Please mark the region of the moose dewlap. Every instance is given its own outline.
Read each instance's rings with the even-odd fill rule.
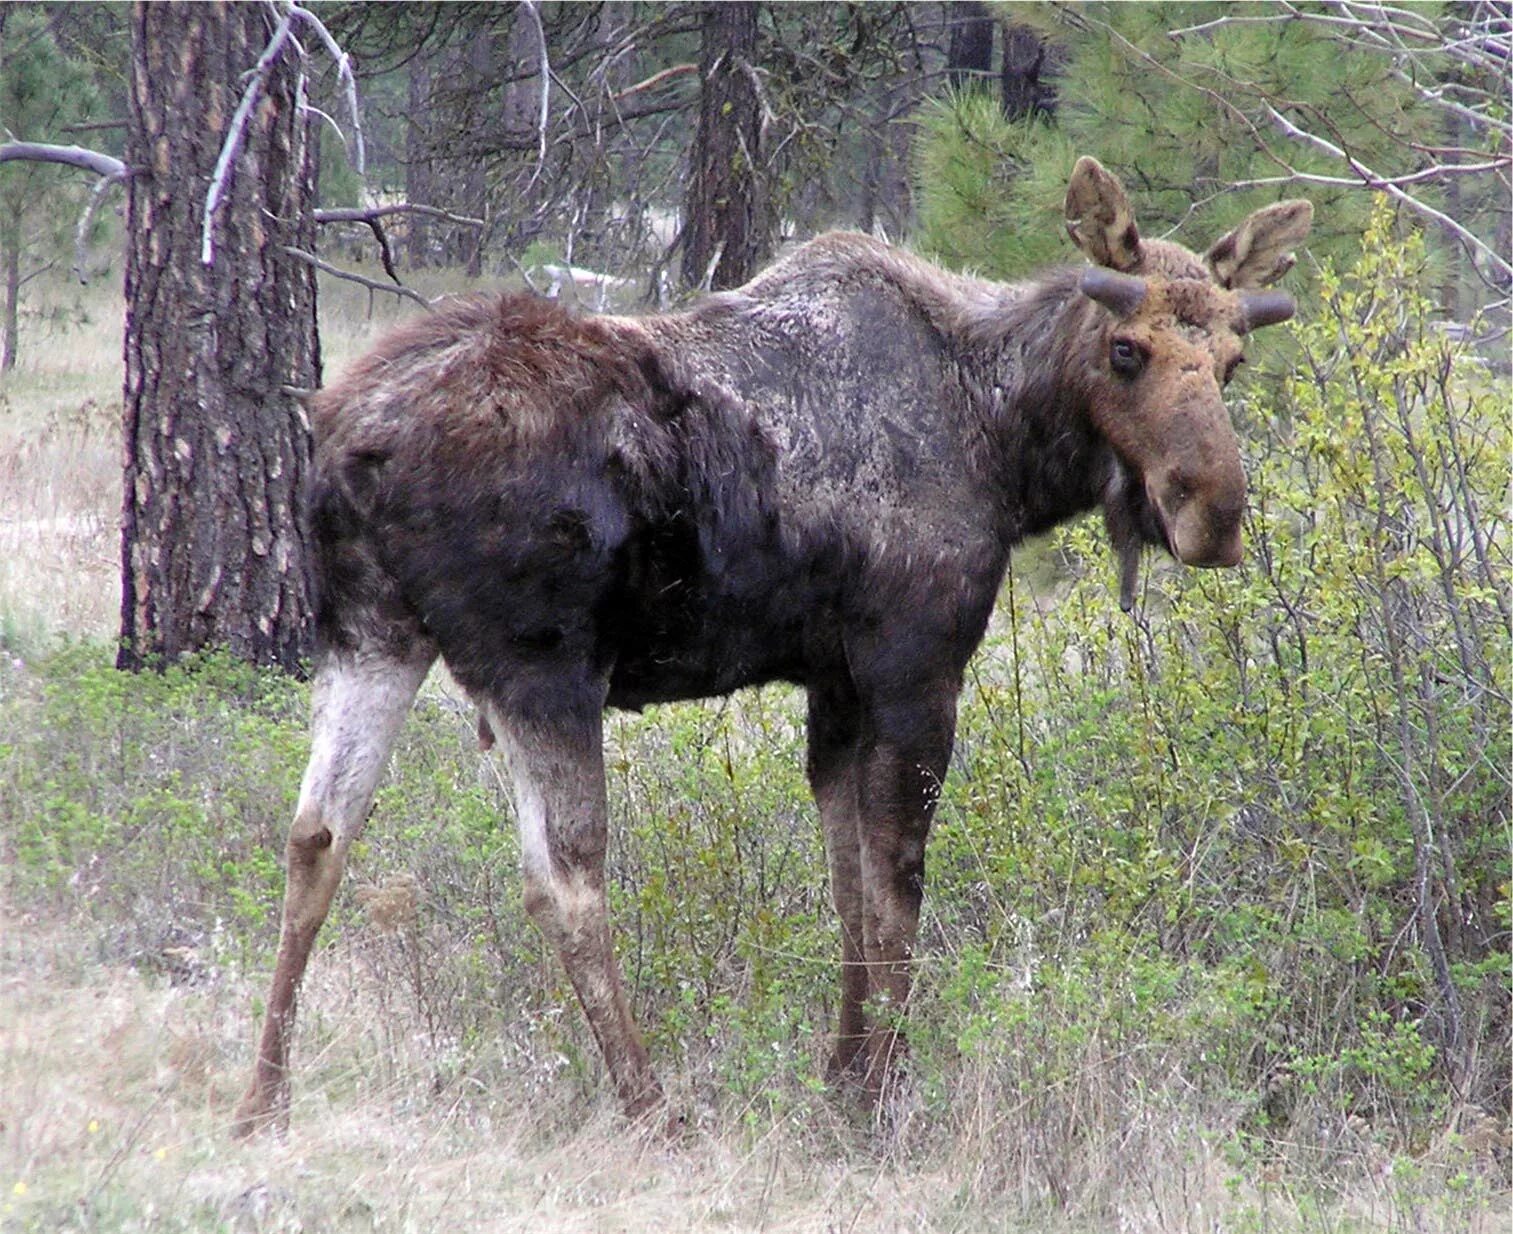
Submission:
[[[1175,244],[1142,238],[1120,182],[1090,158],[1077,163],[1066,198],[1067,232],[1092,264],[1012,285],[959,276],[861,235],[828,234],[795,250],[749,284],[665,316],[579,318],[531,297],[459,300],[397,330],[312,403],[317,449],[310,517],[319,600],[312,750],[290,836],[282,936],[252,1082],[237,1116],[241,1132],[287,1117],[289,1051],[298,986],[400,724],[437,656],[479,703],[484,744],[497,739],[513,779],[528,908],[561,957],[627,1111],[638,1114],[660,1100],[658,1084],[623,991],[606,911],[603,709],[713,695],[780,678],[808,693],[808,777],[819,807],[842,938],[840,1011],[830,1070],[880,1092],[900,1046],[896,1014],[870,1025],[867,1007],[905,1007],[922,892],[926,835],[950,754],[963,668],[982,637],[1012,544],[1098,506],[1121,561],[1121,601],[1131,604],[1141,546],[1154,543],[1192,566],[1238,563],[1246,480],[1222,396],[1250,330],[1291,316],[1291,298],[1265,288],[1287,271],[1312,219],[1309,203],[1289,200],[1258,211],[1201,257]]]

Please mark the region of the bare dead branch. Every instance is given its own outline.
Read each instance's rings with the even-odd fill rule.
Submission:
[[[351,271],[342,270],[306,251],[292,246],[282,246],[285,253],[307,263],[317,270],[343,280],[355,283],[366,288],[371,292],[382,291],[411,300],[429,311],[433,310],[431,302],[414,290],[402,284],[390,284],[377,281]]]
[[[699,66],[695,63],[683,63],[663,69],[640,82],[634,84],[610,96],[611,103],[617,103],[638,93],[657,88],[668,81],[692,73],[697,73]]]
[[[531,292],[538,295],[547,294],[536,283],[527,270],[512,252],[507,257],[522,277],[522,279]]]
[[[353,136],[349,148],[349,157],[359,178],[366,179],[366,155],[355,78],[350,59],[318,17],[309,10],[296,4],[290,6],[289,15],[313,29],[324,45],[335,64],[346,94]]]
[[[442,220],[459,225],[480,228],[486,226],[485,220],[458,214],[440,208],[414,203],[394,203],[375,207],[343,207],[318,209],[313,213],[316,223],[367,223],[373,219],[379,219],[399,214],[414,214]]]
[[[95,122],[68,124],[61,127],[61,132],[78,133],[100,131],[110,131],[128,128],[128,122],[124,119],[114,119]]]
[[[294,18],[292,12],[283,17],[252,70],[247,74],[248,84],[233,115],[212,175],[203,213],[201,259],[202,265],[211,266],[214,261],[214,218],[224,193],[232,164],[240,147],[248,116],[260,95],[267,76],[291,35]]]
[[[736,57],[734,63],[736,69],[746,77],[752,88],[761,110],[761,118],[758,134],[758,145],[765,147],[770,126],[778,119],[769,100],[758,70],[744,57]],[[753,162],[753,166],[759,165]]]
[[[104,153],[73,145],[68,146],[31,142],[14,141],[0,144],[0,163],[11,161],[39,161],[78,167],[104,177],[123,179],[131,173],[122,161]]]
[[[111,186],[128,178],[128,171],[123,167],[120,172],[101,176],[95,185],[76,225],[75,240],[75,258],[73,273],[81,285],[88,284],[87,268],[86,264],[89,232],[95,216],[106,193]]]

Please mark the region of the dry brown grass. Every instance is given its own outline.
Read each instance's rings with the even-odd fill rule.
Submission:
[[[56,282],[29,289],[29,312],[23,320],[19,366],[0,383],[0,642],[28,647],[64,633],[86,637],[110,637],[119,616],[119,559],[121,356],[121,305],[119,292],[106,287],[77,288]]]
[[[433,1050],[412,1024],[375,1015],[382,998],[353,943],[323,952],[309,986],[291,1134],[240,1145],[226,1136],[227,1121],[245,1074],[257,981],[211,963],[187,981],[92,960],[66,928],[2,919],[0,940],[0,1230],[18,1231],[161,1229],[257,1231],[703,1231],[1011,1231],[1450,1230],[1481,1234],[1507,1228],[1505,1214],[1491,1206],[1445,1219],[1400,1203],[1388,1159],[1321,1214],[1283,1158],[1259,1181],[1239,1183],[1194,1120],[1174,1110],[1103,1127],[1108,1134],[1084,1161],[1034,1161],[1056,1135],[1027,1136],[1008,1109],[984,1109],[946,1144],[918,1141],[907,1110],[887,1134],[854,1123],[833,1098],[819,1097],[809,1110],[758,1128],[699,1115],[678,1142],[625,1126],[608,1100],[562,1083],[542,1089],[525,1070],[485,1092],[466,1084],[437,1088]],[[1056,1202],[1041,1173],[1051,1165],[1071,1193]],[[1075,1189],[1109,1192],[1115,1199],[1089,1212]],[[1096,1101],[1101,1078],[1094,1068],[1089,1091]]]

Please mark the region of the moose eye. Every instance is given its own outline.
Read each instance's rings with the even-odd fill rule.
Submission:
[[[1110,365],[1115,373],[1126,378],[1133,378],[1141,372],[1145,364],[1146,356],[1142,349],[1130,339],[1113,339],[1110,348]]]

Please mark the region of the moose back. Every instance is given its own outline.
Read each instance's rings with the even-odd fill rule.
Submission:
[[[861,235],[829,234],[798,248],[749,284],[665,316],[579,318],[528,296],[460,300],[399,328],[312,403],[317,450],[309,520],[319,607],[312,750],[287,846],[288,878],[280,946],[251,1086],[237,1114],[242,1133],[287,1117],[289,1052],[299,983],[397,732],[427,671],[439,655],[480,707],[480,739],[500,745],[513,780],[528,909],[561,957],[627,1112],[638,1114],[660,1101],[659,1086],[624,993],[606,909],[602,710],[719,694],[775,679],[798,683],[808,694],[808,775],[819,809],[842,940],[840,1014],[829,1070],[878,1094],[893,1073],[922,896],[926,837],[951,750],[962,671],[984,632],[1012,544],[1099,506],[1121,564],[1121,601],[1129,607],[1142,545],[1153,544],[1195,567],[1238,563],[1246,482],[1222,395],[1250,330],[1291,316],[1291,297],[1265,288],[1287,271],[1312,219],[1308,202],[1284,201],[1258,211],[1202,255],[1141,235],[1121,184],[1092,159],[1080,160],[1067,190],[1067,232],[1090,262],[1013,285],[960,276]]]

